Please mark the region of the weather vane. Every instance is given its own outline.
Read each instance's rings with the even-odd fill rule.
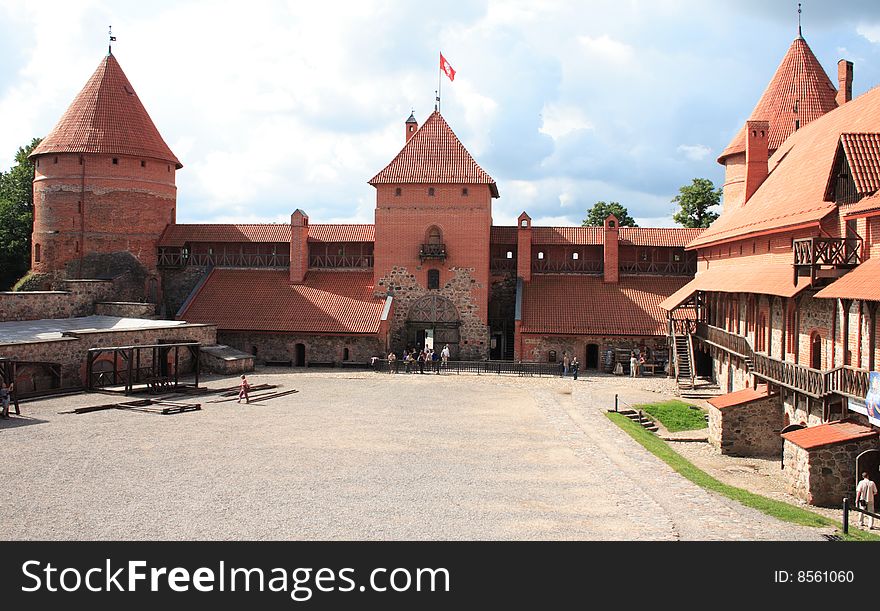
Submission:
[[[109,40],[108,49],[108,54],[112,56],[112,42],[116,42],[116,37],[113,35],[112,30],[112,25],[110,25],[108,34],[109,36]]]
[[[801,21],[801,17],[802,9],[801,8],[802,4],[798,2],[798,37],[802,37]]]

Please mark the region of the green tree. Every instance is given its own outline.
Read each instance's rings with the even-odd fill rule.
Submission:
[[[0,172],[0,290],[8,290],[14,282],[28,271],[30,264],[31,236],[33,221],[33,189],[34,167],[27,157],[41,141],[35,138],[29,145],[19,148],[15,156],[15,163],[8,172]]]
[[[721,189],[716,189],[712,181],[704,178],[694,178],[692,184],[681,187],[679,194],[672,201],[680,206],[680,210],[673,215],[673,220],[680,225],[690,228],[708,228],[714,220],[718,218],[719,214],[710,210],[713,207],[719,205],[722,192]]]
[[[604,223],[609,214],[613,214],[617,217],[619,226],[637,227],[633,218],[629,216],[627,209],[618,202],[611,202],[599,201],[587,211],[587,217],[583,221],[581,226],[604,226]]]

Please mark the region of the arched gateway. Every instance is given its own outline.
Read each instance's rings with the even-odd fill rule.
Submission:
[[[460,318],[457,308],[449,299],[436,295],[426,295],[416,300],[410,307],[407,322],[407,342],[409,346],[417,348],[432,347],[436,350],[441,350],[444,345],[448,344],[453,359],[457,357],[459,350],[459,337]]]

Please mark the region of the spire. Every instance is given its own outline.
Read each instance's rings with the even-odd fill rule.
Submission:
[[[771,155],[796,130],[839,106],[836,100],[837,91],[807,43],[801,36],[794,40],[767,87],[750,115],[748,120],[765,120],[769,122],[769,147]],[[743,126],[717,160],[723,164],[728,156],[746,152],[746,132]]]
[[[110,54],[103,59],[94,73],[51,131],[30,155],[35,156],[48,153],[77,153],[118,154],[159,160],[173,164],[179,169],[182,165],[163,139],[114,56]]]
[[[801,20],[801,16],[802,10],[801,8],[802,4],[798,2],[798,37],[799,39],[803,39],[802,33]]]
[[[110,25],[108,34],[109,38],[108,49],[108,56],[112,55],[112,42],[116,42],[116,38],[113,34],[112,31],[112,25]]]

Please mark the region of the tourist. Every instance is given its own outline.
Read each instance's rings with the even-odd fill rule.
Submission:
[[[250,385],[245,375],[243,373],[241,376],[241,381],[239,385],[239,391],[238,400],[239,405],[243,397],[247,403],[249,403],[249,398],[248,393],[250,389]]]
[[[0,406],[3,406],[0,410],[0,417],[7,420],[9,417],[9,407],[14,387],[14,383],[7,384],[4,380],[0,386]]]
[[[432,366],[436,374],[440,374],[440,354],[432,349],[431,350],[431,354]]]
[[[442,366],[445,370],[448,366],[448,362],[450,358],[450,351],[449,346],[447,343],[441,351],[441,358]]]
[[[863,479],[858,483],[856,490],[856,501],[858,508],[874,514],[874,498],[878,491],[876,484],[869,478],[867,472],[862,472]],[[868,515],[868,528],[873,530],[874,522],[874,516]],[[865,513],[860,513],[859,522],[859,526],[864,525]]]
[[[631,353],[630,362],[630,377],[638,377],[638,360],[637,353],[634,349]]]
[[[643,376],[645,373],[645,369],[646,359],[645,354],[644,352],[640,352],[639,357],[639,376]]]
[[[578,373],[580,365],[577,357],[574,357],[570,363],[570,367],[573,375],[573,379],[576,380],[578,379]]]
[[[426,358],[426,354],[423,349],[419,354],[417,358],[419,370],[420,375],[425,373],[424,369]]]
[[[568,376],[570,371],[570,366],[571,358],[565,350],[563,353],[563,376]]]
[[[387,358],[388,362],[388,370],[389,374],[396,373],[397,361],[397,356],[393,351],[389,353]]]

